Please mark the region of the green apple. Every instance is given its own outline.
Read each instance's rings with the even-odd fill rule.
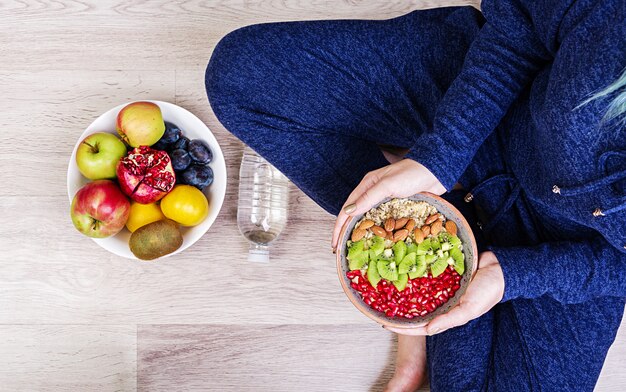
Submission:
[[[165,126],[161,111],[158,105],[148,102],[139,101],[130,104],[124,107],[118,114],[116,124],[117,131],[124,141],[132,147],[147,146],[151,146],[157,142],[163,135],[165,131]]]
[[[108,133],[100,132],[91,135],[85,138],[80,144],[77,150],[76,157],[76,162],[81,173],[90,180],[109,179],[116,177],[116,168],[119,161],[127,152],[126,146],[119,138],[112,134]]]

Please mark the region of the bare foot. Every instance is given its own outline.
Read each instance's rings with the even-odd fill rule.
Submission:
[[[394,375],[385,388],[385,392],[412,392],[418,389],[422,385],[425,380],[426,374],[426,338],[423,336],[414,336],[398,335],[398,348]]]

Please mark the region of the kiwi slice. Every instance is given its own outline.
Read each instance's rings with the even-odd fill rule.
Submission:
[[[407,245],[407,248],[406,253],[408,254],[413,253],[417,253],[417,249],[418,247],[416,243],[412,242],[411,243]]]
[[[396,263],[399,264],[404,258],[407,252],[407,247],[405,242],[403,241],[398,241],[393,245],[392,249],[394,253]]]
[[[370,255],[373,254],[376,256],[378,256],[383,253],[384,249],[385,249],[384,245],[385,239],[381,237],[376,236],[371,240],[371,244],[369,248],[370,251]]]
[[[368,251],[364,249],[364,240],[359,241],[355,242],[349,247],[348,252],[347,258],[349,262],[349,268],[352,272],[352,270],[357,270],[363,268],[368,261],[369,255]]]
[[[450,252],[450,256],[454,261],[453,267],[459,275],[463,275],[463,274],[465,270],[464,259],[464,255],[462,251],[458,248],[454,247],[456,248],[451,249]]]
[[[459,248],[462,244],[461,241],[458,236],[448,236],[450,237],[449,240],[450,244],[455,248]]]
[[[399,274],[398,279],[392,282],[398,291],[402,291],[406,288],[408,280],[408,276],[405,272],[404,274]]]
[[[419,255],[433,254],[431,239],[426,239],[417,245],[417,249],[416,254]]]
[[[437,277],[440,275],[445,271],[448,266],[448,262],[444,259],[437,259],[434,263],[430,265],[430,270],[433,277]]]
[[[441,250],[444,251],[448,251],[453,248],[453,245],[449,242],[442,242],[441,245]]]
[[[370,260],[368,269],[367,270],[367,276],[368,280],[375,289],[382,278],[377,269],[377,262],[374,260]]]
[[[425,273],[427,269],[427,264],[425,258],[427,257],[424,255],[420,256],[417,256],[416,261],[416,263],[408,274],[411,279],[414,279],[418,277],[424,276]]]
[[[398,272],[397,267],[395,261],[387,260],[382,259],[377,261],[377,269],[382,278],[386,279],[390,281],[394,281],[398,279]]]
[[[409,272],[415,264],[416,262],[416,257],[417,257],[415,253],[411,253],[406,255],[398,265],[398,273],[400,274],[404,274]]]
[[[437,260],[437,256],[432,254],[427,254],[422,256],[424,256],[424,259],[427,264],[431,264],[435,262]]]

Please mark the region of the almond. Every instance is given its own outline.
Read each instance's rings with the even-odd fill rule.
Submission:
[[[416,223],[414,219],[409,219],[406,225],[405,224],[405,228],[411,232],[414,230]]]
[[[386,236],[385,238],[389,240],[393,240],[393,232],[389,231],[386,231]]]
[[[437,235],[442,229],[443,224],[442,223],[440,220],[436,220],[431,226],[431,227],[430,231],[432,235]]]
[[[445,223],[445,228],[448,233],[453,236],[456,236],[457,234],[457,225],[453,222],[449,220]]]
[[[374,227],[374,221],[367,219],[369,220],[365,220],[357,227],[360,229],[361,229],[365,230],[371,228],[373,225]]]
[[[408,221],[408,218],[400,218],[396,220],[395,224],[394,229],[397,230],[404,228]]]
[[[414,230],[414,235],[415,243],[419,244],[420,243],[424,241],[424,232],[420,229],[418,228]]]
[[[431,214],[425,221],[425,225],[429,225],[439,218],[439,214]]]
[[[399,229],[401,230],[397,230],[393,235],[393,240],[394,242],[403,241],[406,239],[409,233],[410,232],[406,229]]]
[[[374,233],[374,235],[384,238],[387,236],[387,233],[382,227],[378,226],[373,226],[369,229]]]
[[[365,235],[366,234],[366,230],[360,228],[356,228],[352,233],[351,240],[354,242],[361,240]]]
[[[425,238],[426,237],[430,234],[431,229],[430,226],[426,225],[425,225],[421,227],[421,231],[423,232]]]
[[[395,220],[392,218],[388,218],[384,223],[384,227],[387,232],[394,230],[395,226]]]

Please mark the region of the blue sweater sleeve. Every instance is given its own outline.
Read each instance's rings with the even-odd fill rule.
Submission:
[[[406,157],[418,161],[429,169],[449,191],[460,177],[485,139],[496,127],[516,98],[550,57],[549,53],[542,43],[530,17],[531,12],[524,7],[522,0],[484,0],[482,6],[487,21],[468,51],[462,70],[443,97],[433,121],[432,129],[425,131],[409,151]],[[545,18],[552,23],[558,23],[558,18]]]
[[[532,247],[491,247],[502,268],[505,281],[505,289],[503,301],[519,298],[535,298],[546,294],[563,303],[580,303],[596,297],[605,296],[626,297],[626,254],[613,247],[602,236],[590,241],[578,242],[545,243]]]

